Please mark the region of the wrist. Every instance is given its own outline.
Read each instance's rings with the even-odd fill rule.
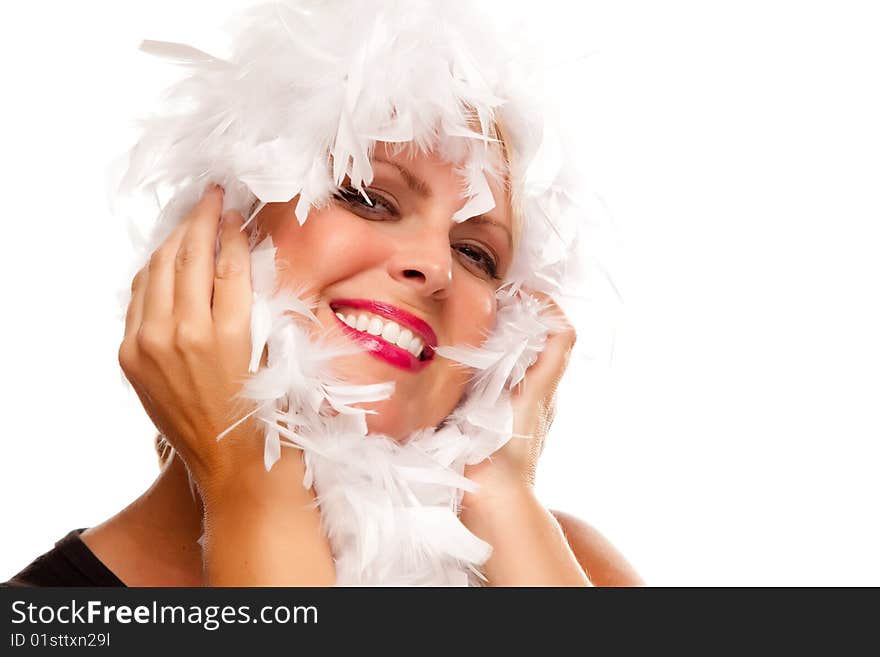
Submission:
[[[202,487],[202,497],[206,512],[214,511],[230,507],[253,505],[253,510],[257,511],[265,508],[266,503],[271,502],[271,507],[280,507],[292,503],[308,504],[314,501],[314,491],[303,486],[305,470],[301,452],[297,450],[293,453],[285,453],[268,472],[262,462],[244,465],[232,472],[210,478]]]
[[[492,546],[494,552],[483,566],[483,571],[491,586],[550,586],[589,585],[589,581],[575,558],[559,525],[553,516],[540,502],[531,486],[520,480],[488,490],[482,496],[480,491],[470,495],[470,505],[462,504],[461,521],[472,533]]]
[[[526,480],[512,476],[501,476],[489,478],[471,478],[480,486],[475,492],[466,492],[462,497],[460,518],[464,524],[494,517],[502,518],[521,509],[525,506],[538,503],[533,488]]]
[[[236,477],[227,477],[207,493],[204,503],[203,553],[206,582],[213,586],[289,586],[293,585],[326,586],[335,584],[335,572],[329,540],[322,526],[320,511],[315,504],[314,491],[303,487],[303,471],[301,453],[288,453],[267,472],[263,466],[242,469]]]

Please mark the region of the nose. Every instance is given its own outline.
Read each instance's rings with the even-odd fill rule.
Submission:
[[[447,240],[439,240],[430,244],[423,240],[419,243],[410,245],[394,254],[389,260],[388,265],[389,274],[396,280],[411,288],[421,296],[442,299],[447,297],[451,288],[453,263],[451,249]]]

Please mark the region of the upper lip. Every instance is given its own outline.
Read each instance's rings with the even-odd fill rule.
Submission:
[[[331,309],[335,310],[342,306],[362,309],[379,316],[392,320],[419,335],[427,346],[433,349],[437,347],[437,338],[435,332],[427,322],[412,314],[388,303],[384,302],[362,299],[336,299],[330,302]]]

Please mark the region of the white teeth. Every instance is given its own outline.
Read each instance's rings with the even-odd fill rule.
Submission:
[[[373,335],[378,335],[382,332],[383,324],[381,320],[374,316],[370,321],[370,322],[367,328],[367,332]]]
[[[394,322],[388,322],[384,327],[381,333],[381,337],[392,344],[395,344],[398,336],[401,330],[399,325]]]
[[[408,329],[404,328],[400,333],[395,342],[396,345],[406,350],[409,346],[412,340],[413,336],[412,332]]]
[[[412,341],[407,350],[407,351],[417,358],[421,353],[423,348],[423,344],[421,340],[416,337]]]
[[[395,322],[381,319],[376,316],[364,313],[359,315],[351,314],[345,315],[341,312],[335,312],[336,316],[351,328],[380,337],[384,340],[401,348],[418,358],[424,349],[424,342],[409,329],[403,328]]]

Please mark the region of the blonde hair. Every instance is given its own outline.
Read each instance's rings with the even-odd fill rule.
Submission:
[[[506,131],[502,119],[495,116],[492,127],[493,137],[499,140],[502,151],[502,156],[506,171],[504,187],[510,204],[513,248],[515,252],[519,244],[525,219],[525,211],[521,188],[513,183],[513,170],[514,156],[511,145],[506,137]]]

